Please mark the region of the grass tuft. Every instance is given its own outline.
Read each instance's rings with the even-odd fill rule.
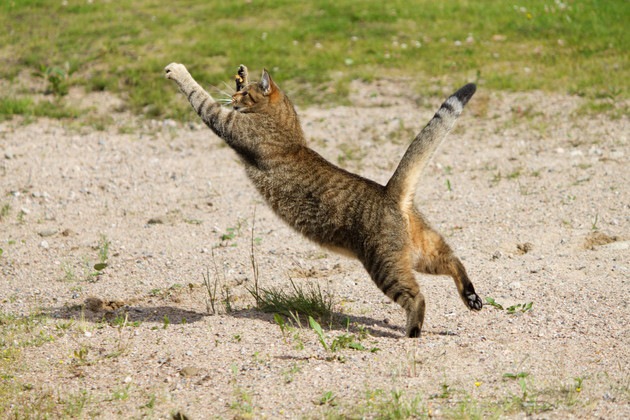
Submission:
[[[301,317],[306,318],[310,317],[320,320],[332,320],[334,303],[332,295],[322,292],[320,285],[304,287],[300,285],[296,285],[293,279],[289,278],[292,288],[290,293],[283,289],[274,287],[266,288],[259,287],[258,290],[252,289],[247,290],[256,300],[258,309],[264,312],[280,314],[290,318]]]

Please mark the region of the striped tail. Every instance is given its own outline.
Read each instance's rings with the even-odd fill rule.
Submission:
[[[416,137],[407,150],[393,175],[390,179],[386,187],[388,195],[401,204],[401,209],[406,210],[410,209],[413,205],[415,190],[421,173],[437,148],[454,125],[455,121],[462,111],[466,104],[476,91],[476,85],[471,83],[461,88],[444,102],[431,120]]]

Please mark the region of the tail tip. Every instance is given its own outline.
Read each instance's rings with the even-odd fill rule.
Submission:
[[[474,94],[476,91],[476,85],[473,83],[468,83],[457,91],[452,96],[456,97],[462,104],[462,105],[466,105],[467,103]]]

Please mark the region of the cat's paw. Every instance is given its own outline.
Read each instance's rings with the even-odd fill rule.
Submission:
[[[176,63],[172,63],[165,67],[165,78],[175,80],[180,80],[189,74],[186,68],[183,64]]]
[[[469,309],[473,310],[478,311],[482,309],[483,305],[481,298],[475,293],[473,292],[468,292],[470,293],[465,293],[464,300],[465,303]]]

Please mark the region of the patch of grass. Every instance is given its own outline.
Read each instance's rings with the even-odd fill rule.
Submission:
[[[334,302],[333,297],[329,294],[323,293],[319,285],[306,287],[297,284],[290,278],[292,290],[288,292],[283,288],[274,287],[268,288],[259,287],[258,291],[251,289],[248,290],[256,300],[258,309],[264,312],[281,314],[287,317],[295,318],[302,317],[311,317],[315,319],[321,320],[325,319],[332,320]]]
[[[35,417],[39,418],[56,417],[60,414],[58,409],[57,400],[54,396],[47,392],[35,389],[32,384],[24,383],[17,379],[22,371],[28,369],[24,364],[22,357],[22,349],[40,345],[54,340],[53,336],[46,331],[47,317],[39,314],[33,314],[23,317],[0,311],[0,413],[3,413],[5,418],[24,418]]]
[[[326,413],[325,418],[372,418],[381,419],[400,420],[416,418],[425,418],[429,416],[429,412],[422,402],[420,396],[410,397],[400,390],[395,390],[388,392],[381,389],[366,390],[365,398],[354,403],[350,406],[346,406],[340,402],[338,403],[339,407],[332,408]]]
[[[56,119],[75,118],[79,116],[79,111],[68,106],[56,100],[50,101],[43,100],[35,103],[32,98],[26,97],[17,98],[15,97],[8,96],[4,97],[0,97],[0,121],[10,119],[17,114],[26,117],[46,117]]]
[[[132,3],[11,1],[0,5],[0,58],[0,77],[10,82],[17,78],[23,69],[46,80],[45,90],[58,97],[74,86],[82,86],[91,91],[110,91],[125,97],[131,110],[152,117],[193,118],[188,105],[162,77],[163,67],[171,61],[183,62],[205,87],[228,81],[237,64],[246,63],[253,69],[268,68],[279,83],[299,102],[343,102],[348,97],[348,81],[355,79],[373,80],[384,77],[412,76],[424,93],[429,86],[458,84],[472,80],[489,89],[522,90],[539,89],[599,97],[610,95],[627,98],[629,36],[626,30],[627,2],[588,0],[577,2],[529,2],[523,6],[502,2],[433,2],[428,0],[383,2],[378,0],[328,2],[321,0],[299,3],[280,0],[241,2],[206,1],[167,6],[155,0],[139,0]]]
[[[249,419],[254,418],[255,410],[252,397],[247,391],[239,387],[234,390],[235,396],[234,401],[230,405],[230,409],[236,412],[235,418],[245,419]]]

